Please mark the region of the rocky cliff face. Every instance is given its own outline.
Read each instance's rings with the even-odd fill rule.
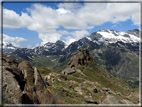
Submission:
[[[89,53],[90,52],[86,49],[80,49],[77,51],[76,52],[69,63],[68,64],[69,66],[67,67],[74,68],[75,68],[80,65],[81,66],[88,66],[89,65],[89,61],[92,59],[93,59]]]
[[[56,98],[54,96],[50,90],[45,84],[40,74],[36,68],[34,70],[31,65],[28,61],[24,61],[19,64],[15,61],[9,58],[5,55],[3,55],[2,59],[3,63],[2,68],[3,66],[3,101],[4,103],[21,104],[56,104],[57,102]]]
[[[62,71],[62,73],[67,74],[75,73],[75,71],[79,71],[78,68],[82,66],[88,67],[91,60],[92,62],[93,60],[94,65],[95,63],[91,55],[90,55],[88,50],[86,49],[79,49],[79,51],[78,49],[72,58],[71,58],[70,62],[69,62],[67,67]]]

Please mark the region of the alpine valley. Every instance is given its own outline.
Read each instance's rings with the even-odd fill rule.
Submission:
[[[63,42],[59,40],[55,43],[53,43],[49,42],[43,45],[36,47],[32,49],[24,48],[19,48],[15,47],[10,43],[3,41],[3,53],[7,55],[9,57],[16,60],[19,63],[25,60],[30,62],[33,66],[40,67],[45,66],[43,67],[48,67],[58,72],[62,71],[68,64],[75,52],[80,49],[88,49],[95,62],[98,66],[100,66],[111,74],[115,77],[120,79],[126,82],[130,87],[134,88],[138,88],[139,86],[139,54],[140,50],[139,45],[141,42],[139,35],[140,31],[139,29],[136,29],[127,31],[105,30],[100,30],[97,32],[92,33],[89,37],[85,37],[77,41],[73,42],[69,45],[68,46]]]

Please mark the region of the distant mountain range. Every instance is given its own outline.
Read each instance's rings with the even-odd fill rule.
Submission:
[[[92,43],[98,46],[105,45],[114,45],[118,47],[124,47],[130,49],[129,46],[134,47],[138,47],[139,45],[140,38],[139,37],[139,31],[138,29],[134,29],[134,30],[125,31],[121,32],[119,32],[115,30],[101,30],[97,32],[92,33],[89,37],[85,37],[79,40],[72,43],[68,46],[66,50],[70,51],[77,50],[72,48],[76,48],[78,49],[80,48],[87,43]],[[59,40],[55,43],[53,43],[49,42],[41,46],[35,47],[34,49],[22,48],[18,48],[14,46],[10,43],[5,41],[3,41],[3,52],[6,54],[10,54],[15,51],[16,52],[20,51],[23,53],[27,53],[29,52],[34,55],[37,54],[39,54],[48,55],[57,53],[60,54],[64,53],[65,49],[65,48],[67,45],[63,42]],[[22,52],[24,51],[26,51],[26,52]]]
[[[115,76],[122,79],[128,83],[129,85],[132,84],[132,87],[138,87],[139,65],[139,47],[140,39],[139,34],[140,30],[136,29],[133,30],[125,31],[118,32],[120,31],[112,30],[101,30],[97,32],[92,33],[89,37],[85,37],[77,41],[73,42],[68,46],[63,42],[59,40],[55,43],[51,43],[49,42],[41,46],[35,47],[34,49],[22,48],[18,48],[9,43],[4,41],[3,44],[3,53],[16,60],[19,62],[26,60],[30,61],[33,65],[38,66],[46,66],[59,71],[67,65],[67,63],[73,55],[75,51],[81,48],[87,48],[93,57],[96,63],[101,66],[109,72]]]

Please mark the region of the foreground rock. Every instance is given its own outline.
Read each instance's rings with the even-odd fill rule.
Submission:
[[[4,55],[3,55],[2,59],[3,63],[3,102],[6,103],[23,104],[53,104],[57,103],[57,101],[53,94],[50,90],[45,84],[40,74],[36,68],[34,70],[31,65],[28,61],[25,61],[21,62],[18,66],[18,63]]]
[[[35,68],[34,71],[34,75],[35,83],[34,81],[35,89],[36,92],[34,93],[37,95],[38,99],[38,101],[42,104],[53,104],[57,103],[56,99],[55,99],[53,94],[49,88],[47,87],[46,86],[38,70]]]
[[[3,74],[3,99],[5,102],[9,102],[19,104],[23,103],[22,102],[22,95],[23,97],[22,90],[20,88],[19,84],[15,78],[15,75],[8,71],[9,70],[4,70],[5,72]]]
[[[23,96],[21,88],[17,80],[20,78],[17,78],[21,76],[17,74],[21,74],[22,73],[17,67],[18,63],[4,55],[3,55],[2,59],[3,63],[3,86],[2,85],[3,93],[3,101],[7,103],[10,103],[8,102],[12,103],[21,104],[22,102],[22,98]]]

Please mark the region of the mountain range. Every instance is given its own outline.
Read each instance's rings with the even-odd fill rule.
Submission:
[[[123,106],[123,104],[127,105],[128,104],[133,106],[137,106],[140,102],[139,95],[139,88],[133,89],[126,84],[125,82],[121,80],[116,78],[109,73],[101,67],[97,65],[87,49],[78,49],[72,57],[68,64],[61,72],[57,72],[48,67],[38,67],[32,66],[30,62],[28,61],[23,61],[19,63],[3,54],[2,56],[3,68],[3,79],[2,77],[3,82],[2,89],[3,93],[2,100],[3,104],[15,104],[15,106],[18,104],[39,104],[37,105],[44,104],[63,104],[66,106],[68,106],[64,104],[70,104],[70,106],[72,106],[71,104],[90,104],[96,106],[96,105],[109,104],[118,104]]]
[[[92,33],[89,37],[85,37],[77,41],[73,42],[69,45],[68,46],[63,42],[59,40],[55,43],[53,43],[49,42],[43,45],[36,47],[32,49],[24,48],[19,48],[15,47],[10,43],[3,41],[3,53],[14,59],[19,62],[26,60],[31,62],[33,66],[44,66],[49,67],[56,71],[60,72],[66,65],[67,67],[67,63],[78,49],[84,48],[88,49],[90,53],[93,57],[96,63],[105,69],[112,74],[112,75],[121,79],[128,83],[132,88],[138,87],[139,81],[139,53],[140,49],[139,47],[139,43],[141,43],[139,35],[140,30],[136,29],[127,31],[105,30],[100,30],[97,32]]]

